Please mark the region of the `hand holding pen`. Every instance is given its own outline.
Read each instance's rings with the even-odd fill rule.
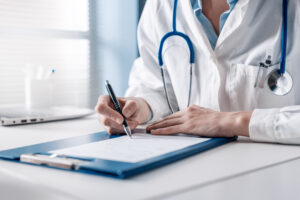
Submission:
[[[122,125],[126,134],[131,138],[132,138],[132,135],[131,130],[125,117],[122,112],[122,110],[119,102],[115,95],[115,94],[111,86],[107,80],[105,83],[106,88],[112,102],[113,103],[116,110],[123,118],[123,122]]]
[[[114,104],[113,104],[109,95],[104,95],[99,97],[98,102],[95,108],[99,115],[99,123],[105,128],[108,133],[113,134],[117,134],[124,133],[123,123],[124,119],[120,113],[116,111]],[[138,125],[146,122],[149,118],[150,113],[150,109],[147,103],[144,99],[135,97],[118,97],[117,99],[119,103],[122,110],[122,113],[126,119],[129,126],[131,130],[134,130]]]

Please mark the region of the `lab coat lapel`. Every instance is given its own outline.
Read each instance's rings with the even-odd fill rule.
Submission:
[[[239,0],[237,3],[226,21],[220,34],[216,45],[215,50],[217,50],[226,39],[235,31],[236,31],[241,24],[244,18],[244,17],[249,5],[249,0]]]
[[[204,55],[210,58],[214,58],[214,54],[215,56],[213,49],[212,49],[206,34],[201,25],[199,21],[195,15],[193,9],[191,5],[191,1],[189,0],[183,0],[181,1],[182,6],[178,6],[178,8],[182,7],[181,13],[182,11],[183,15],[183,16],[186,21],[187,25],[188,23],[189,28],[186,28],[186,30],[190,30],[190,33],[185,33],[188,35],[192,35],[195,37],[196,41],[193,41],[194,45],[197,45],[203,51],[200,53],[204,53]]]

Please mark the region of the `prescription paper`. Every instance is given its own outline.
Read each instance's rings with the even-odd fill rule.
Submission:
[[[131,139],[127,136],[122,136],[112,139],[104,140],[100,141],[77,146],[69,148],[62,149],[50,152],[53,153],[67,155],[71,156],[86,157],[94,158],[111,160],[127,162],[137,162],[154,157],[158,156],[177,150],[196,144],[206,141],[209,138],[204,138],[185,136],[156,136],[148,134],[133,134]]]

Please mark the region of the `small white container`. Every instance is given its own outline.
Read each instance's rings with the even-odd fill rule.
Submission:
[[[48,108],[52,106],[53,106],[53,80],[51,79],[40,79],[42,80],[26,77],[25,80],[25,104],[27,109],[40,108]]]

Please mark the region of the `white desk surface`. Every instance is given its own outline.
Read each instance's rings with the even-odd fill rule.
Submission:
[[[174,163],[125,180],[121,180],[104,177],[71,172],[23,164],[0,160],[0,194],[9,198],[10,190],[6,189],[10,186],[17,192],[22,192],[22,185],[26,186],[27,195],[22,195],[23,199],[40,199],[41,195],[54,194],[64,199],[153,199],[165,197],[171,194],[177,194],[204,186],[217,184],[222,180],[247,172],[274,165],[287,160],[295,158],[300,156],[300,150],[299,146],[280,145],[275,144],[253,143],[243,137],[236,142],[231,143],[185,159]],[[92,133],[103,130],[98,123],[95,116],[91,117],[77,120],[32,125],[9,127],[0,127],[0,150],[4,150],[49,141]],[[288,182],[285,187],[292,187]],[[1,187],[3,185],[7,187]]]
[[[282,200],[286,199],[291,200],[299,200],[300,173],[298,173],[300,168],[300,157],[277,165],[251,172],[225,180],[218,181],[212,184],[205,185],[194,188],[182,192],[161,196],[161,199],[168,200],[194,200],[196,196],[199,199],[219,200],[222,199],[239,200],[241,199],[246,200],[255,200],[259,199],[268,200]]]

